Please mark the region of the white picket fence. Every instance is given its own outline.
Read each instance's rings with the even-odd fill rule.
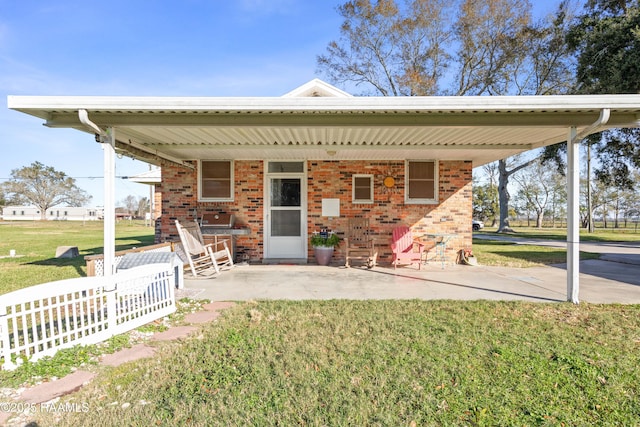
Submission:
[[[34,361],[45,356],[53,356],[58,350],[79,344],[84,345],[95,344],[175,312],[175,265],[166,263],[145,265],[121,271],[110,277],[99,276],[70,279],[42,284],[0,295],[0,357],[2,369],[15,369],[24,359]]]

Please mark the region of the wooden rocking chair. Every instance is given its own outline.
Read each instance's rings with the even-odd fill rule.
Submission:
[[[393,229],[393,235],[391,247],[393,252],[393,261],[394,269],[401,263],[418,263],[418,269],[421,269],[422,262],[425,249],[425,244],[419,241],[413,239],[411,229],[406,226],[399,226]]]
[[[208,276],[220,273],[220,268],[224,266],[233,267],[233,261],[232,256],[227,244],[226,240],[219,241],[215,244],[204,244],[204,240],[199,226],[197,222],[183,225],[176,219],[175,224],[179,234],[183,249],[193,276]]]
[[[351,260],[356,259],[366,260],[367,268],[372,268],[376,266],[377,257],[377,253],[374,240],[371,236],[371,232],[368,218],[349,218],[349,223],[346,237],[344,238],[346,255],[345,266],[350,267]]]

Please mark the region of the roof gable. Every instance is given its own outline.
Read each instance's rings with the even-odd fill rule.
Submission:
[[[316,78],[281,96],[284,98],[299,97],[340,97],[344,98],[353,96],[319,79]]]

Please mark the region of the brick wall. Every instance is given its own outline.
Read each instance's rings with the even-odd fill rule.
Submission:
[[[439,204],[404,204],[404,162],[318,161],[308,161],[308,206],[309,232],[325,228],[341,231],[346,230],[349,217],[368,217],[378,245],[380,262],[391,262],[391,252],[390,248],[392,229],[399,224],[405,224],[411,227],[415,235],[434,233],[451,233],[459,235],[449,245],[449,258],[454,259],[455,252],[461,248],[471,247],[472,191],[472,162],[456,161],[439,161]],[[352,174],[374,174],[374,204],[352,204]],[[341,217],[330,219],[321,216],[321,202],[322,198],[340,198]],[[387,173],[395,178],[395,186],[388,191],[381,182]],[[342,248],[338,248],[333,256],[344,259]],[[311,247],[308,256],[313,257]]]
[[[390,244],[392,228],[400,222],[411,227],[415,235],[431,233],[453,233],[459,236],[450,242],[448,255],[451,260],[460,248],[471,247],[472,191],[472,164],[468,161],[439,161],[439,204],[404,204],[404,162],[330,161],[307,161],[308,217],[308,234],[323,228],[329,228],[340,232],[346,230],[349,216],[367,216],[379,244],[379,261],[388,264],[391,260]],[[239,237],[237,241],[238,258],[245,254],[254,262],[260,262],[263,257],[264,163],[260,161],[234,161],[235,173],[234,202],[197,202],[197,172],[174,166],[162,166],[162,183],[156,187],[162,194],[162,216],[156,221],[156,241],[179,240],[174,225],[175,220],[193,220],[195,211],[198,216],[208,212],[233,213],[236,217],[236,224],[250,228],[250,235]],[[352,174],[374,174],[374,204],[352,204]],[[325,218],[321,216],[321,203],[323,198],[340,198],[340,218]],[[393,189],[387,190],[382,184],[382,180],[387,173],[395,177],[396,183]],[[343,250],[338,248],[333,259],[344,259]],[[312,248],[309,248],[308,259],[313,259]]]

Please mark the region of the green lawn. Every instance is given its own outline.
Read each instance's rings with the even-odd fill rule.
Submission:
[[[486,240],[481,238],[473,238],[473,252],[479,263],[483,265],[523,268],[542,265],[566,263],[567,257],[566,250],[561,248],[553,248],[545,246],[527,245],[522,245],[511,242],[490,240]],[[582,260],[589,259],[597,259],[599,254],[584,252],[580,252],[580,257]]]
[[[40,414],[37,425],[52,425],[55,417],[62,416],[58,425],[118,425],[199,426],[222,425],[407,426],[483,426],[516,425],[536,426],[637,425],[640,418],[640,372],[637,368],[640,345],[640,306],[548,304],[513,302],[403,301],[345,301],[269,302],[242,303],[226,312],[218,322],[207,325],[199,336],[182,342],[161,345],[155,358],[106,369],[93,383],[58,403],[84,404],[88,411],[69,414]]]
[[[65,221],[21,222],[0,222],[0,284],[0,294],[6,293],[32,285],[70,278],[86,276],[86,268],[84,256],[103,253],[103,225],[102,221],[86,222]],[[140,222],[121,221],[116,226],[116,251],[138,246],[153,244],[154,238],[154,227],[146,227]],[[73,259],[55,259],[57,246],[77,246],[81,255]],[[18,256],[14,258],[7,257],[12,248]]]

